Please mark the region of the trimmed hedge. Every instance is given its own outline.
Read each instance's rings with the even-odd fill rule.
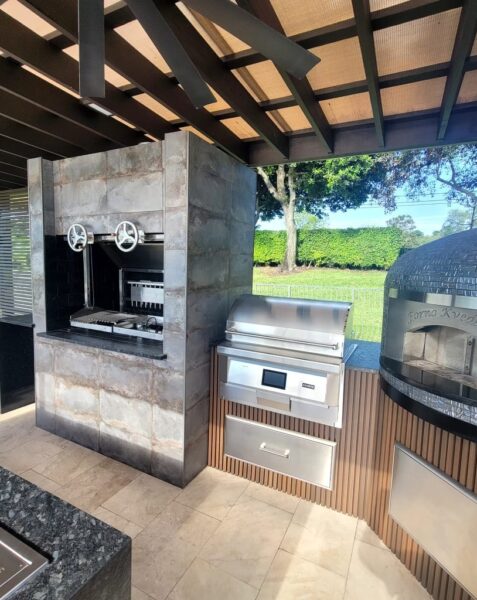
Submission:
[[[380,228],[336,229],[299,230],[298,235],[297,264],[332,267],[371,269],[388,269],[399,256],[403,247],[403,234],[398,228]],[[258,230],[255,235],[254,264],[259,265],[277,265],[281,263],[284,256],[286,244],[286,231],[264,231]]]

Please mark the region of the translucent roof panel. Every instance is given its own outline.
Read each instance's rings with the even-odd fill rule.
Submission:
[[[117,87],[125,86],[130,84],[130,82],[116,71],[105,65],[105,75],[106,81]],[[63,52],[64,52],[77,61],[79,61],[79,45],[75,45],[64,49]]]
[[[384,115],[387,116],[398,114],[415,112],[440,107],[444,90],[446,79],[444,76],[426,81],[418,82],[382,89],[381,94]]]
[[[354,37],[337,42],[321,46],[312,50],[322,61],[310,71],[307,76],[313,89],[317,90],[333,86],[352,82],[365,79],[365,73],[358,38]]]
[[[360,93],[319,102],[330,124],[333,125],[357,121],[366,120],[372,118],[372,111],[370,99],[368,92]]]
[[[26,7],[17,0],[8,0],[2,4],[1,3],[0,9],[39,35],[43,37],[57,30],[49,24],[46,20],[40,17],[34,12]]]
[[[388,8],[392,6],[406,2],[408,0],[370,0],[370,8],[372,12]]]
[[[162,56],[158,51],[138,21],[132,21],[115,29],[115,31],[119,34],[150,61],[160,70],[166,73],[170,73],[170,68]]]
[[[353,18],[353,10],[351,0],[270,0],[286,34],[290,36],[313,30],[341,21]]]
[[[290,107],[273,111],[270,115],[279,127],[282,131],[287,132],[298,131],[312,128],[303,111],[298,107]]]
[[[243,68],[232,71],[241,82],[248,90],[256,100],[261,101],[290,96],[290,91],[274,65],[271,61],[264,61],[259,63]]]
[[[134,96],[135,100],[136,100],[163,118],[169,121],[177,120],[178,116],[175,113],[171,111],[166,107],[147,94],[143,93]]]
[[[258,136],[257,132],[243,119],[240,117],[233,117],[222,120],[222,123],[234,133],[238,138],[243,139],[254,138]]]
[[[473,102],[477,101],[477,71],[468,71],[464,76],[463,80],[457,101],[457,103],[464,103]]]
[[[449,11],[373,32],[374,36],[379,74],[384,75],[408,70],[449,61],[452,53],[461,9],[455,9]]]

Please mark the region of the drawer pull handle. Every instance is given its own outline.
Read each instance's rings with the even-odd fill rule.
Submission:
[[[264,443],[261,443],[259,448],[260,450],[283,458],[287,458],[288,459],[290,454],[290,450],[288,449],[287,449],[283,451],[277,450],[270,448],[268,448],[266,442],[262,442]]]

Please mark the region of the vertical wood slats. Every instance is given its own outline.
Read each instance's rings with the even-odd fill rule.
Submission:
[[[230,402],[219,397],[218,388],[218,359],[214,350],[211,371],[211,389],[209,443],[209,465],[214,467],[264,485],[366,520],[369,525],[436,600],[471,600],[470,596],[387,515],[391,483],[394,445],[398,441],[473,492],[477,494],[477,444],[448,433],[413,415],[396,404],[381,391],[377,372],[347,370],[345,381],[344,413],[342,430]],[[225,418],[228,414],[304,433],[337,442],[336,467],[333,492],[289,477],[223,455]]]

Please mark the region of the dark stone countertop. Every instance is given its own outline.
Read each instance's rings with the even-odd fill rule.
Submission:
[[[29,314],[10,316],[5,316],[0,319],[0,324],[3,323],[11,325],[16,325],[29,328],[33,328],[34,327],[32,314],[30,312]]]
[[[364,370],[379,371],[379,363],[381,344],[376,342],[372,342],[359,340],[351,340],[347,343],[357,344],[357,347],[347,362],[345,367],[353,369]]]
[[[142,339],[115,334],[108,334],[92,331],[76,331],[69,329],[63,329],[44,333],[38,333],[38,337],[50,339],[55,339],[80,345],[98,348],[104,350],[139,356],[145,358],[160,360],[164,360],[168,356],[164,354],[162,342],[146,339]]]
[[[8,597],[12,600],[67,600],[76,596],[101,571],[121,553],[130,552],[131,539],[115,529],[8,471],[0,467],[0,526],[2,526],[50,559],[49,564],[16,592]]]

